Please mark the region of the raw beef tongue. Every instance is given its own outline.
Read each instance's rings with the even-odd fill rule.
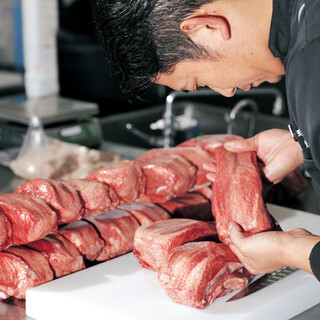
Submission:
[[[217,230],[221,241],[228,245],[230,244],[229,227],[229,222],[234,221],[240,225],[247,234],[252,234],[273,229],[270,217],[262,196],[262,184],[257,163],[256,154],[252,152],[239,153],[239,154],[228,151],[222,146],[215,149],[214,156],[217,167],[215,183],[213,185],[212,211],[216,221]]]
[[[69,240],[80,252],[82,256],[88,260],[93,261],[98,257],[102,250],[104,246],[104,242],[99,236],[97,232],[93,226],[89,223],[83,220],[75,222],[66,225],[59,229],[58,233],[59,233]]]
[[[137,161],[140,165],[146,177],[146,186],[145,193],[141,195],[138,201],[141,202],[146,202],[159,203],[164,202],[174,197],[182,195],[192,188],[194,184],[196,176],[196,167],[192,165],[189,161],[178,155],[167,155],[148,160]]]
[[[14,245],[25,244],[32,241],[37,240],[56,230],[57,216],[56,214],[43,200],[27,194],[2,194],[0,197],[0,220],[1,224],[0,235],[1,233],[0,251]]]
[[[106,185],[100,182],[92,180],[78,179],[72,179],[68,180],[61,180],[64,184],[70,186],[79,192],[84,208],[84,217],[88,217],[93,215],[97,215],[109,210],[112,203],[109,194],[109,187]]]
[[[211,202],[199,193],[194,192],[190,192],[163,203],[159,204],[169,212],[173,218],[184,218],[200,220],[204,221],[208,221],[213,220],[211,209]]]
[[[96,260],[99,261],[104,261],[129,252],[133,249],[133,241],[135,232],[139,226],[139,224],[135,218],[128,212],[123,210],[115,209],[97,216],[90,217],[86,219],[86,220],[94,225],[98,231],[101,238],[104,240],[105,244],[101,252]]]
[[[153,222],[157,221],[170,219],[170,215],[169,214],[166,210],[159,206],[155,204],[149,203],[135,203],[137,202],[126,205],[120,206],[117,208],[128,212],[134,216],[138,221],[140,225],[142,225]]]
[[[229,248],[223,244],[219,244],[211,242],[191,242],[175,248],[166,256],[158,275],[161,285],[165,290],[169,297],[175,302],[202,309],[211,304],[217,297],[222,296],[234,290],[245,287],[248,283],[248,278],[239,271],[243,266]]]
[[[208,172],[203,169],[203,164],[209,162],[213,161],[212,155],[204,150],[200,148],[194,147],[174,147],[172,148],[156,149],[152,149],[148,151],[137,159],[138,161],[154,159],[161,156],[170,155],[177,155],[181,156],[187,160],[194,165],[197,169],[196,176],[196,180],[194,186],[196,188],[210,183],[206,177]]]
[[[169,219],[171,220],[159,221],[139,227],[135,234],[134,241],[134,254],[138,260],[142,267],[157,270],[159,270],[167,254],[174,248],[188,242],[193,241],[216,238],[216,230],[214,222],[207,222],[190,219]]]
[[[133,202],[144,192],[145,186],[145,177],[139,165],[135,161],[131,160],[125,160],[115,165],[98,170],[91,173],[86,179],[92,180],[96,180],[101,182],[111,187],[116,193],[120,200],[120,204],[127,204]]]
[[[28,244],[28,247],[36,250],[40,252],[47,258],[50,265],[54,273],[57,278],[80,270],[85,268],[83,258],[77,248],[68,240],[61,235],[57,233],[53,233],[42,239]]]
[[[82,217],[84,209],[82,205],[82,202],[78,193],[73,187],[67,185],[60,181],[40,179],[33,179],[35,180],[30,180],[25,183],[17,188],[13,193],[20,194],[29,194],[39,198],[43,200],[51,207],[55,210],[58,216],[58,224],[62,224],[77,221]]]
[[[21,247],[12,247],[7,250],[0,252],[0,292],[2,292],[0,299],[7,298],[13,296],[19,299],[24,299],[27,288],[28,289],[38,285],[49,281],[53,279],[53,273],[47,260],[42,254],[36,251]]]

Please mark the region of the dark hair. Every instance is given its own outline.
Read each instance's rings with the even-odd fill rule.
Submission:
[[[119,81],[121,87],[124,92],[133,94],[137,96],[148,88],[159,73],[169,73],[173,71],[175,65],[182,60],[189,59],[209,58],[211,55],[208,51],[194,43],[180,28],[180,23],[202,5],[214,0],[91,0],[93,11],[93,21],[96,25],[99,38],[102,48],[106,53],[113,70]]]

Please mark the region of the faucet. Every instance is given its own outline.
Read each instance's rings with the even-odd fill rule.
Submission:
[[[246,137],[250,137],[254,135],[256,124],[256,118],[259,110],[257,104],[254,100],[250,99],[243,99],[236,103],[235,105],[230,112],[225,114],[224,119],[226,120],[227,124],[227,134],[233,134],[233,124],[239,111],[244,110],[242,109],[248,108],[251,110],[249,127],[248,132],[248,136]]]
[[[143,132],[134,127],[131,123],[127,123],[126,126],[127,130],[138,136],[143,140],[153,146],[167,148],[174,145],[174,138],[177,131],[195,127],[197,123],[193,116],[188,115],[188,111],[185,112],[185,116],[182,120],[183,115],[175,116],[173,110],[173,103],[179,98],[215,96],[220,96],[220,94],[208,88],[197,91],[186,92],[178,91],[173,91],[166,96],[165,111],[163,115],[163,118],[150,125],[151,130],[161,129],[163,134],[159,137],[150,135]],[[268,88],[254,88],[249,91],[245,91],[237,90],[236,96],[242,96],[269,95],[273,95],[275,98],[272,111],[273,115],[282,115],[285,110],[284,100],[281,91],[276,88],[266,87]],[[254,132],[255,121],[251,120],[251,124],[249,129],[249,133]],[[257,105],[255,101],[250,99],[246,100],[250,100],[249,105],[255,105],[252,109],[257,109]],[[230,130],[232,130],[232,124],[230,124]],[[254,114],[258,111],[254,110]],[[185,123],[182,126],[181,123]]]

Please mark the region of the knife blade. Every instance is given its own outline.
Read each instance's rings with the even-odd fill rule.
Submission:
[[[268,273],[264,275],[258,279],[252,282],[247,286],[243,289],[237,293],[228,300],[226,302],[237,300],[254,293],[286,277],[299,269],[296,268],[286,267],[281,269],[280,269],[273,272],[272,273]]]

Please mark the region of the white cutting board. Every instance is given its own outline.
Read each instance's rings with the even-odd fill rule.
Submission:
[[[281,320],[288,319],[320,303],[320,283],[312,276],[300,270],[277,282],[251,295],[236,301],[225,303],[236,291],[224,297],[216,299],[214,303],[205,309],[201,310],[174,303],[160,286],[155,271],[142,269],[131,253],[36,287],[27,291],[26,304],[26,315],[38,320],[68,320],[72,319],[83,320],[96,320],[100,319],[125,320],[150,320],[175,320],[179,319],[188,320],[225,319],[236,320],[247,319],[262,320],[266,319]],[[316,234],[320,234],[320,216],[293,210],[273,205],[267,205],[270,211],[278,221],[284,230],[288,230],[298,227],[303,227]]]

